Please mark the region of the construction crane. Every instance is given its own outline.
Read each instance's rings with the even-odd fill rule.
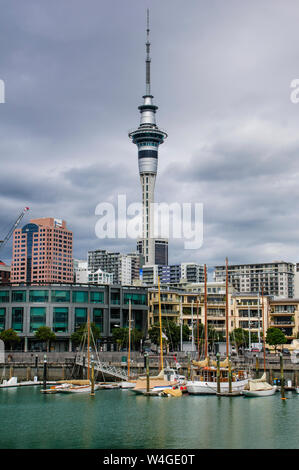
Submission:
[[[12,235],[15,229],[17,228],[26,212],[29,211],[29,207],[25,207],[9,231],[3,240],[0,240],[0,250],[2,249],[4,245],[5,245]]]

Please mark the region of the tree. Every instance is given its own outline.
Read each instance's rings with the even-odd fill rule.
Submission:
[[[10,329],[9,329],[2,331],[0,334],[0,339],[2,339],[4,343],[10,347],[10,350],[12,350],[14,345],[20,342],[20,338],[15,331],[16,330]]]
[[[181,331],[180,325],[178,325],[173,321],[162,320],[162,333],[163,333],[162,337],[163,349],[167,344],[174,350],[178,349],[179,345],[180,345]],[[160,323],[155,323],[149,330],[148,334],[151,341],[155,344],[160,346]],[[191,333],[188,325],[183,325],[182,330],[182,341],[188,341]]]
[[[82,342],[85,334],[87,338],[87,326],[83,324],[80,328],[71,335],[71,340],[74,345],[78,345]],[[100,338],[101,332],[100,328],[95,325],[96,324],[92,322],[90,325],[91,334],[91,338],[93,337],[95,342]]]
[[[272,327],[267,329],[266,338],[266,343],[275,347],[275,352],[276,354],[277,345],[286,343],[286,338],[284,334],[279,328]]]
[[[113,339],[118,345],[119,349],[123,348],[124,346],[128,346],[129,338],[129,329],[127,328],[114,328],[112,331],[112,335]],[[131,330],[131,345],[136,348],[140,345],[141,338],[142,340],[143,338],[143,333],[139,330],[135,328]]]
[[[230,334],[230,338],[231,342],[235,344],[237,349],[241,347],[248,347],[249,345],[249,331],[241,328],[235,328]],[[257,342],[258,340],[256,333],[251,333],[251,342]]]
[[[55,340],[56,339],[56,335],[55,334],[51,329],[51,328],[46,326],[42,326],[38,328],[35,333],[35,337],[39,340],[47,343],[47,352],[49,351],[50,343],[50,342]]]

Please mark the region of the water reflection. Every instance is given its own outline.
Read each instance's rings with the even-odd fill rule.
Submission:
[[[184,396],[180,398],[168,398],[136,396],[132,391],[110,390],[98,390],[93,399],[88,395],[47,395],[41,394],[38,387],[1,390],[0,399],[1,420],[6,423],[5,429],[0,429],[0,448],[102,448],[106,449],[121,448],[163,448],[167,449],[184,448],[205,449],[230,448],[298,448],[299,433],[297,426],[299,415],[299,396],[291,393],[287,394],[288,400],[282,401],[278,393],[271,397],[259,398],[200,396]]]

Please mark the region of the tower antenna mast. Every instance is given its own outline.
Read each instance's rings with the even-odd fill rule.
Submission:
[[[147,32],[146,51],[146,95],[150,95],[151,94],[150,85],[150,61],[151,63],[150,54],[150,45],[151,45],[149,37],[149,31],[150,33],[149,24],[149,9],[147,9],[147,28],[146,32]]]

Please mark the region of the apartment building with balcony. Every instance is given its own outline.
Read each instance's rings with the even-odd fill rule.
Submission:
[[[237,292],[244,293],[261,293],[263,285],[264,295],[269,295],[281,298],[294,298],[294,286],[295,268],[294,264],[282,261],[275,261],[270,263],[242,264],[228,266],[228,279],[230,284],[235,288]],[[226,275],[226,266],[215,266],[214,277],[215,281],[224,282]]]

